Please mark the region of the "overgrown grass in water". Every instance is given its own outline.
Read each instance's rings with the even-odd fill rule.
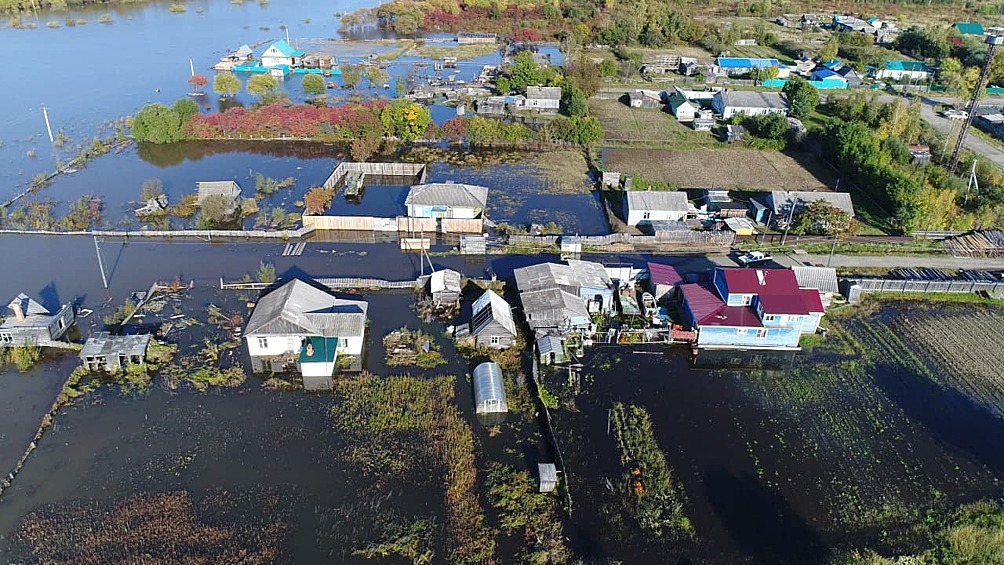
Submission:
[[[21,373],[29,371],[41,358],[42,352],[41,348],[32,341],[27,341],[21,345],[0,348],[0,368],[9,363],[13,363]]]
[[[386,353],[386,362],[388,366],[416,366],[423,369],[431,369],[447,363],[440,351],[441,347],[432,336],[419,330],[412,331],[403,326],[384,337],[383,342]]]
[[[518,470],[514,467],[495,463],[488,470],[486,481],[489,500],[498,513],[503,531],[509,535],[522,531],[526,545],[518,560],[523,563],[568,563],[572,554],[565,544],[561,524],[558,518],[558,498],[550,493],[539,493],[533,477],[526,470]]]
[[[641,526],[659,536],[666,534],[673,536],[694,536],[694,528],[684,512],[685,496],[680,486],[676,484],[655,438],[650,417],[647,411],[642,407],[617,403],[613,408],[611,417],[621,455],[621,463],[626,469],[621,487],[626,504]]]
[[[342,401],[330,410],[335,426],[349,437],[350,445],[345,454],[347,459],[360,467],[363,473],[385,475],[389,472],[400,476],[406,472],[438,468],[445,488],[443,495],[447,518],[446,530],[450,537],[450,560],[456,563],[491,562],[495,556],[496,532],[485,525],[485,514],[476,492],[475,439],[472,431],[453,402],[455,378],[446,376],[424,379],[409,377],[380,378],[365,373],[355,378],[337,380],[335,390]]]

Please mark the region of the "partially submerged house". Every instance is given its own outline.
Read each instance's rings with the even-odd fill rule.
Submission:
[[[136,335],[114,336],[107,332],[97,332],[86,341],[79,355],[80,359],[88,370],[94,372],[107,372],[116,373],[131,365],[146,365],[146,354],[151,338],[150,334]]]
[[[241,187],[234,181],[202,181],[196,183],[197,193],[197,202],[199,206],[203,206],[208,198],[220,198],[226,206],[227,212],[231,213],[239,207],[241,196]]]
[[[227,55],[223,60],[235,63],[246,63],[253,60],[253,51],[249,45],[244,44],[235,51]]]
[[[368,304],[364,301],[338,298],[299,279],[295,279],[260,298],[249,319],[244,332],[254,372],[283,371],[290,367],[297,367],[304,379],[304,387],[309,390],[330,389],[339,354],[360,357],[363,348]]]
[[[265,67],[276,67],[281,66],[296,67],[300,66],[301,58],[305,55],[304,51],[295,49],[284,40],[279,40],[270,45],[263,53],[261,57],[261,64]]]
[[[429,278],[428,287],[434,306],[454,305],[460,302],[461,288],[461,274],[454,270],[446,269],[433,272]]]
[[[514,275],[525,317],[530,328],[534,330],[536,336],[553,332],[560,335],[590,330],[592,314],[609,315],[615,312],[613,284],[603,265],[586,261],[570,260],[565,264],[548,262],[515,269]]]
[[[54,314],[22,292],[7,305],[7,310],[0,319],[0,347],[10,347],[28,344],[45,347],[55,345],[66,333],[75,321],[75,310],[71,304],[64,305]]]
[[[740,114],[751,116],[773,113],[787,115],[788,107],[787,102],[781,94],[776,92],[768,92],[723,90],[716,93],[712,100],[712,106],[715,112],[726,120]]]
[[[624,207],[623,212],[626,224],[630,226],[636,226],[643,222],[662,221],[677,221],[685,219],[689,208],[687,194],[682,191],[628,191],[624,193]]]
[[[794,272],[787,269],[739,269],[717,268],[712,273],[710,282],[685,284],[681,286],[682,306],[687,323],[697,332],[697,346],[702,348],[771,349],[797,349],[801,335],[815,333],[824,311],[817,291],[799,288]]]
[[[561,87],[550,87],[528,86],[526,90],[526,97],[523,103],[523,109],[532,110],[541,113],[557,113],[559,109],[561,96]]]
[[[515,344],[517,333],[515,324],[509,304],[500,296],[491,290],[487,290],[484,294],[475,301],[472,308],[472,319],[470,323],[470,335],[474,337],[476,346],[497,349],[503,349],[510,348]]]
[[[450,182],[416,185],[412,186],[406,197],[405,203],[409,217],[463,219],[475,219],[481,217],[486,207],[487,202],[488,188],[481,186]]]

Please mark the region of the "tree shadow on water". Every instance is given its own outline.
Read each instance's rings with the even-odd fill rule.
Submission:
[[[736,476],[722,468],[714,467],[704,471],[704,482],[707,498],[729,535],[740,548],[742,553],[758,563],[769,564],[807,564],[825,563],[829,556],[828,549],[811,526],[795,513],[788,502],[780,493],[765,486],[755,477],[746,473]]]

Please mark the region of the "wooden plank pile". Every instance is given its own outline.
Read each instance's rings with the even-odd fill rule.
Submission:
[[[959,257],[984,257],[991,258],[1004,257],[1004,231],[996,230],[986,230],[970,232],[944,240],[944,247],[949,254]]]

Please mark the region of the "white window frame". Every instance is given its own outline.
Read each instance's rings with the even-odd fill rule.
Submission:
[[[747,335],[748,333],[748,328],[737,328],[737,335]]]
[[[759,339],[767,339],[769,330],[766,328],[759,328],[758,330],[757,328],[756,338]]]
[[[501,340],[500,336],[494,335],[490,337],[490,344],[493,345],[499,345],[501,344]]]
[[[765,314],[764,317],[764,321],[767,322],[769,321],[772,322],[777,320],[777,315]]]
[[[0,333],[0,342],[9,344],[14,342],[14,338],[13,333],[8,332]]]
[[[258,347],[261,349],[268,349],[268,338],[266,337],[258,337]]]
[[[742,305],[744,306],[748,306],[752,304],[752,295],[743,295],[742,301]]]

